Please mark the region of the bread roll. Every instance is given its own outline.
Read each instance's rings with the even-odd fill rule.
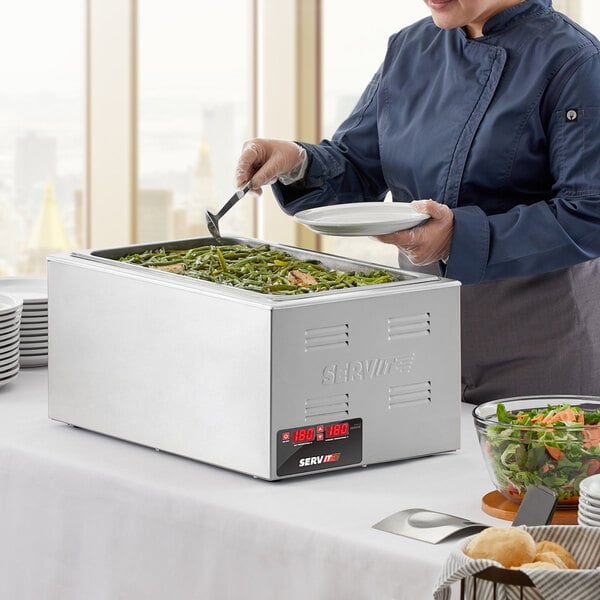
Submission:
[[[561,545],[551,541],[544,540],[536,544],[536,553],[553,552],[561,559],[568,569],[579,569],[576,561],[572,554]]]
[[[506,526],[508,527],[490,527],[477,534],[467,545],[464,551],[468,556],[474,559],[487,559],[496,561],[508,568],[534,562],[536,553],[536,543],[528,532],[518,527]]]
[[[564,562],[555,552],[546,551],[544,552],[537,552],[535,558],[535,562],[549,562],[554,564],[560,569],[566,569],[568,568]]]

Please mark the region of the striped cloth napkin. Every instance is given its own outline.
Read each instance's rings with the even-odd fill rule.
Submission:
[[[529,569],[524,571],[534,584],[536,588],[522,588],[512,585],[497,585],[495,597],[492,582],[478,580],[476,600],[510,600],[522,598],[526,600],[589,600],[600,599],[600,527],[589,527],[577,525],[558,525],[556,526],[538,526],[534,527],[522,526],[538,542],[544,540],[552,541],[560,544],[570,551],[580,568],[576,570],[559,570]],[[473,580],[470,576],[491,566],[503,567],[495,561],[470,558],[462,551],[472,537],[462,541],[460,546],[447,559],[433,595],[435,600],[449,600],[451,596],[450,585],[465,578],[466,593],[465,598],[469,600],[473,598],[471,585]]]

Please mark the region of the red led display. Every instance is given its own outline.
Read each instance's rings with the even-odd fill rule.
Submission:
[[[326,437],[330,438],[348,435],[349,429],[349,422],[343,422],[341,423],[337,423],[330,425],[326,426]]]
[[[293,431],[292,436],[292,442],[297,443],[308,442],[314,440],[315,436],[315,431],[314,426],[310,428],[306,428]]]

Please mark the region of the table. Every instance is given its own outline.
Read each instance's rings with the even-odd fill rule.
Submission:
[[[506,524],[481,512],[481,497],[492,488],[476,440],[469,404],[462,407],[462,449],[452,453],[274,482],[267,482],[51,421],[47,416],[47,369],[23,369],[15,380],[0,389],[0,598],[15,600],[188,600],[268,600],[272,599],[417,600],[430,598],[445,560],[461,539],[433,545],[373,529],[371,525],[402,509],[419,507],[446,512],[491,525]]]

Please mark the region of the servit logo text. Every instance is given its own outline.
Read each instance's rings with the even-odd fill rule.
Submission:
[[[395,374],[407,374],[411,371],[414,359],[414,353],[406,355],[400,355],[389,357],[380,357],[346,362],[332,363],[328,364],[323,368],[321,384],[327,385],[365,381],[384,376]]]
[[[339,461],[342,453],[333,453],[331,454],[323,455],[304,458],[300,458],[298,466],[301,467],[305,467],[323,464],[324,463],[331,463]]]

